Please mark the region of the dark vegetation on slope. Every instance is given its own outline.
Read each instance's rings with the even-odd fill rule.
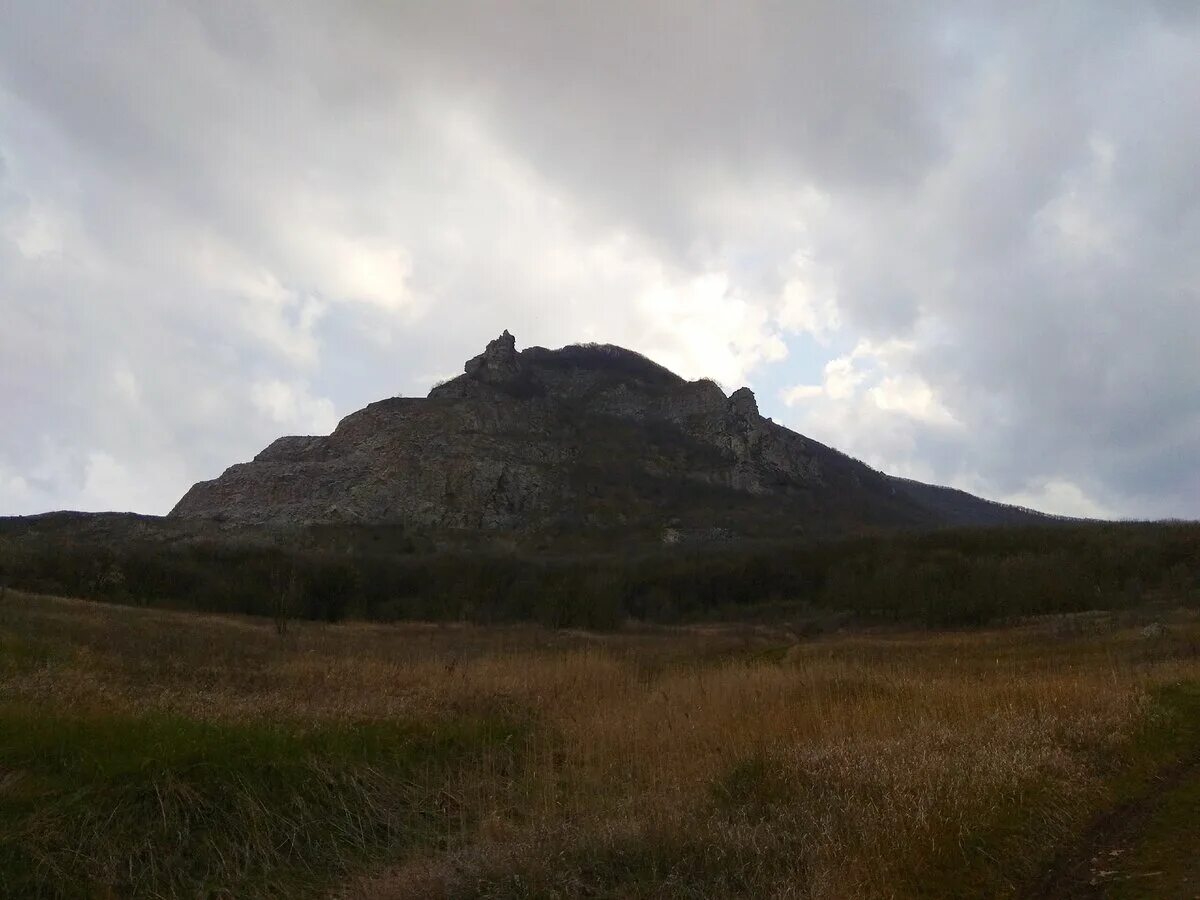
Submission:
[[[545,369],[570,370],[586,369],[606,371],[615,377],[623,376],[637,379],[645,383],[671,386],[683,383],[683,379],[665,367],[636,352],[610,344],[585,343],[571,345],[555,350],[538,347],[527,347],[521,354],[526,363]]]
[[[918,503],[941,521],[958,525],[1027,525],[1036,520],[1067,522],[1082,520],[1050,515],[1022,507],[985,500],[958,489],[925,483],[889,475],[888,480],[897,490]]]
[[[9,586],[33,591],[186,609],[315,619],[533,621],[557,627],[615,628],[626,618],[661,623],[719,619],[800,619],[816,614],[848,616],[861,623],[900,623],[939,627],[979,625],[1023,616],[1127,607],[1165,589],[1200,603],[1200,524],[1111,523],[887,533],[834,541],[746,541],[581,551],[487,544],[444,549],[416,540],[401,528],[324,526],[286,532],[197,530],[145,517],[111,517],[100,525],[95,518],[61,515],[0,521],[0,573]]]

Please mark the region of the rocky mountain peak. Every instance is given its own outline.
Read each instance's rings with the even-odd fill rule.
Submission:
[[[555,529],[627,528],[655,534],[667,518],[744,533],[774,534],[795,524],[832,531],[860,526],[992,521],[1011,513],[966,495],[952,497],[942,489],[899,482],[761,417],[754,393],[744,386],[728,397],[712,380],[688,381],[637,352],[607,344],[576,344],[552,350],[536,346],[517,351],[515,337],[506,330],[464,365],[464,374],[433,388],[427,398],[387,398],[347,416],[329,436],[281,437],[249,462],[232,466],[219,478],[194,485],[171,513],[176,517],[287,525],[336,522],[389,523],[430,530]]]
[[[759,414],[756,398],[752,390],[747,387],[742,387],[730,394],[729,401],[730,407],[734,413],[744,418],[751,419],[757,418]]]
[[[515,338],[506,328],[500,336],[489,342],[483,353],[467,361],[464,366],[464,371],[468,376],[491,383],[505,382],[513,378],[520,372],[520,355],[516,349]]]

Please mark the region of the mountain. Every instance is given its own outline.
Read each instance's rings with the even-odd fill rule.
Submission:
[[[555,351],[533,346],[520,352],[507,330],[464,366],[463,374],[432,389],[426,398],[392,398],[373,403],[343,419],[331,435],[281,437],[248,462],[233,466],[217,479],[196,484],[169,514],[174,519],[213,520],[234,525],[302,525],[320,523],[391,523],[431,531],[582,531],[612,529],[679,540],[725,535],[842,534],[865,528],[1003,524],[1044,520],[1038,513],[990,502],[958,491],[891,477],[761,416],[753,393],[744,387],[727,397],[712,380],[687,381],[637,353],[610,345],[572,345]]]

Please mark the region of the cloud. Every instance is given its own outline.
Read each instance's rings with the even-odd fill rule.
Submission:
[[[337,423],[332,402],[326,398],[312,397],[305,386],[290,384],[277,379],[256,382],[251,388],[250,394],[252,402],[256,408],[278,426],[305,433],[326,434],[333,430]]]
[[[1000,498],[1003,502],[1035,509],[1050,511],[1062,515],[1090,518],[1119,518],[1118,514],[1113,510],[1098,503],[1090,498],[1076,485],[1068,481],[1052,479],[1023,491]]]
[[[602,339],[634,347],[689,375],[759,387],[765,412],[884,468],[1004,496],[1130,515],[1200,515],[1200,353],[1200,132],[1200,20],[1188,4],[1056,5],[837,2],[673,4],[385,4],[271,0],[90,4],[10,4],[0,15],[0,382],[6,429],[0,436],[0,513],[108,503],[164,512],[192,481],[252,455],[284,429],[317,430],[381,395],[421,392],[507,326],[523,345]]]

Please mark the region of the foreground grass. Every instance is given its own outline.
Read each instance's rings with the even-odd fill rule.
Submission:
[[[1135,727],[1127,752],[1127,764],[1109,784],[1109,797],[1104,810],[1077,839],[1064,848],[1056,865],[1048,871],[1035,896],[1057,900],[1091,897],[1122,898],[1194,898],[1200,888],[1200,834],[1195,827],[1200,806],[1200,681],[1166,685],[1154,691],[1149,712]]]
[[[266,624],[11,595],[0,612],[0,877],[3,896],[305,896],[325,892],[364,897],[759,897],[1020,896],[1119,794],[1185,753],[1184,719],[1163,718],[1161,699],[1200,677],[1197,622],[1180,616],[1163,639],[1144,640],[1135,622],[1091,617],[978,633],[847,635],[803,642],[771,628],[678,629],[598,636],[517,627],[301,625],[282,640]]]
[[[1135,833],[1124,833],[1115,866],[1110,862],[1111,877],[1105,879],[1111,886],[1105,893],[1113,898],[1164,897],[1195,897],[1200,891],[1200,830],[1196,827],[1200,814],[1200,681],[1168,687],[1161,691],[1156,708],[1157,719],[1149,723],[1137,743],[1148,748],[1150,757],[1165,758],[1174,762],[1174,769],[1166,768],[1166,784],[1158,784],[1154,774],[1150,775],[1148,788],[1142,791],[1145,816]],[[1110,848],[1107,857],[1114,859]]]
[[[1146,827],[1127,851],[1113,859],[1111,849],[1104,870],[1109,873],[1105,879],[1105,895],[1116,900],[1136,900],[1150,896],[1163,897],[1194,898],[1200,891],[1200,835],[1197,831],[1196,821],[1200,811],[1200,768],[1190,771],[1185,781],[1157,800]]]
[[[447,809],[440,793],[447,769],[514,736],[503,724],[483,721],[424,729],[411,725],[381,724],[300,729],[274,725],[206,723],[168,714],[53,713],[26,707],[0,708],[0,764],[5,772],[0,795],[0,891],[5,896],[65,895],[94,896],[99,885],[121,896],[202,895],[218,891],[286,896],[326,884],[350,865],[418,843],[434,843],[451,828],[456,810]]]

